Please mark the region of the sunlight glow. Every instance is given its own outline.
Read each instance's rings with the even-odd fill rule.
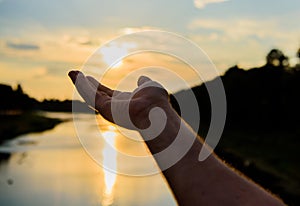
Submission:
[[[107,131],[103,132],[102,134],[106,142],[106,143],[102,152],[103,158],[103,165],[109,165],[109,169],[113,170],[111,171],[116,171],[117,167],[117,152],[113,149],[110,148],[115,146],[116,134],[115,129],[113,126],[109,126]],[[114,193],[113,189],[116,181],[116,173],[109,171],[108,170],[104,168],[103,170],[104,174],[104,191],[102,200],[102,204],[103,206],[107,206],[112,204],[114,199]]]
[[[123,65],[123,60],[121,60],[129,54],[129,49],[136,47],[136,45],[131,43],[124,43],[119,45],[115,43],[112,43],[107,46],[103,47],[100,49],[100,53],[105,64],[106,64],[112,67],[113,68],[118,68]]]

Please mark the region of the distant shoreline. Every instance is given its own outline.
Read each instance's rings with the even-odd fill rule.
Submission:
[[[51,129],[52,129],[59,124],[65,121],[65,120],[60,119],[56,118],[51,118],[44,116],[39,113],[35,112],[23,112],[25,113],[9,114],[0,114],[0,144],[2,144],[6,141],[12,139],[13,139],[21,135],[30,133],[41,132]]]

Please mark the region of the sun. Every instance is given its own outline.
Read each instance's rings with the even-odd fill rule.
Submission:
[[[102,59],[104,63],[113,68],[118,68],[122,66],[123,64],[123,59],[127,56],[129,55],[129,50],[134,47],[136,47],[132,44],[128,43],[117,44],[114,42],[111,43],[105,46],[100,49],[100,54],[102,55]]]

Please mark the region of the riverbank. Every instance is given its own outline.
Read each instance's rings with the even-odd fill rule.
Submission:
[[[298,163],[300,154],[299,149],[299,129],[297,128],[286,130],[275,129],[268,131],[232,129],[228,129],[224,132],[220,141],[215,151],[219,157],[231,165],[262,186],[281,198],[289,205],[299,205],[300,201],[299,195],[300,191],[298,184],[300,180],[300,174],[299,176],[300,167]]]
[[[0,144],[7,140],[12,139],[20,135],[35,132],[41,132],[47,130],[52,129],[57,125],[65,121],[57,118],[50,118],[42,115],[42,114],[34,112],[24,112],[26,113],[12,114],[0,114]]]

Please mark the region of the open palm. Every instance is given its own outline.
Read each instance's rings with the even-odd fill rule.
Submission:
[[[140,77],[137,83],[138,87],[132,92],[123,92],[111,89],[101,84],[94,78],[90,76],[86,76],[82,73],[78,71],[70,71],[69,75],[77,89],[79,93],[86,102],[89,105],[99,112],[105,119],[118,125],[130,129],[144,129],[150,127],[149,113],[153,108],[157,108],[165,109],[170,106],[168,99],[168,92],[158,83],[145,76]]]

